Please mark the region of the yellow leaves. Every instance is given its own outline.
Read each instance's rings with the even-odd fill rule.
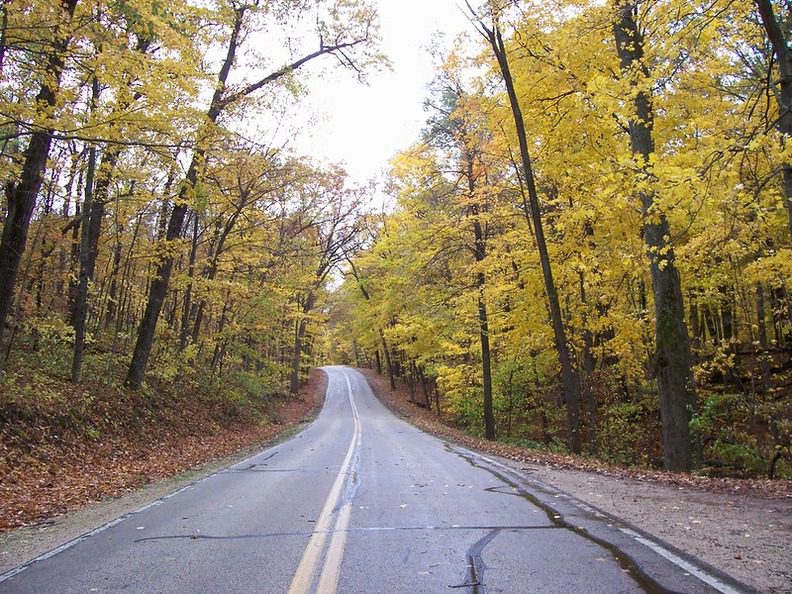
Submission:
[[[480,367],[473,365],[457,365],[453,366],[439,365],[436,368],[438,386],[447,400],[448,411],[456,415],[463,414],[465,408],[472,406],[470,402],[472,396],[475,403],[478,399],[475,394],[479,391],[480,379]]]
[[[773,287],[778,287],[787,285],[792,279],[792,249],[788,248],[783,248],[773,251],[766,256],[760,257],[746,267],[746,280],[755,283],[763,283]]]
[[[528,132],[547,239],[563,313],[575,349],[583,350],[585,331],[595,338],[600,361],[613,361],[629,380],[644,381],[654,338],[650,263],[666,271],[673,248],[687,304],[695,298],[703,307],[720,307],[724,291],[758,282],[774,287],[789,283],[792,275],[780,165],[792,161],[792,139],[782,139],[768,124],[778,116],[773,105],[763,114],[754,101],[760,80],[737,58],[746,45],[758,48],[762,34],[746,16],[751,7],[667,1],[640,5],[639,25],[646,35],[643,59],[622,74],[613,39],[611,4],[566,2],[548,19],[524,10],[507,37],[515,83]],[[462,84],[451,114],[458,125],[441,149],[423,141],[393,159],[391,187],[398,206],[364,259],[375,299],[355,302],[355,313],[384,328],[393,346],[407,356],[435,363],[443,392],[461,407],[475,395],[479,295],[488,307],[490,340],[496,362],[532,355],[555,361],[541,272],[531,228],[522,211],[526,181],[514,174],[518,148],[505,97],[493,91],[489,74],[476,63],[472,73],[462,51],[447,60],[442,76]],[[645,160],[630,144],[629,123],[650,125],[654,144]],[[474,220],[487,227],[486,258],[475,264],[470,231]],[[668,231],[650,251],[644,244],[646,226],[668,221]],[[651,99],[653,119],[639,117],[634,100],[642,94]],[[740,316],[755,316],[750,298],[742,299]],[[476,153],[474,165],[465,169],[464,153]],[[470,171],[475,179],[472,189],[467,183]],[[486,286],[478,291],[479,273]]]

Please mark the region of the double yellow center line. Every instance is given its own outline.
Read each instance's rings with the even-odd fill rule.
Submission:
[[[343,373],[347,386],[349,403],[353,414],[354,428],[353,435],[341,467],[323,507],[289,588],[288,594],[307,594],[310,590],[319,560],[323,551],[327,535],[331,532],[330,527],[334,520],[331,539],[317,586],[316,594],[336,594],[352,508],[350,501],[345,501],[335,514],[346,481],[350,479],[349,470],[361,440],[361,424],[353,396],[351,384],[347,374]]]

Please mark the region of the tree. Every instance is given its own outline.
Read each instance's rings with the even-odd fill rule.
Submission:
[[[636,21],[637,5],[628,1],[615,4],[614,34],[623,77],[629,84],[633,98],[629,114],[629,134],[632,151],[638,165],[636,187],[644,218],[643,233],[649,255],[655,310],[655,371],[658,382],[663,430],[663,454],[666,469],[676,471],[689,471],[692,466],[692,446],[689,426],[696,400],[680,275],[676,267],[673,246],[669,243],[670,232],[667,217],[655,208],[652,165],[656,158],[653,135],[654,115],[650,93],[647,89],[648,70],[644,61],[644,37]]]
[[[217,77],[217,84],[206,115],[206,123],[200,131],[195,150],[169,219],[165,239],[166,244],[172,244],[181,236],[184,219],[201,172],[215,124],[222,113],[257,91],[291,74],[306,64],[324,55],[335,55],[343,64],[356,68],[353,57],[356,48],[364,49],[374,41],[374,13],[366,10],[349,12],[357,19],[335,30],[322,26],[320,30],[319,48],[302,56],[262,77],[239,88],[227,84],[241,44],[245,37],[243,29],[247,18],[254,8],[248,4],[232,5],[231,29],[226,48],[226,53]],[[156,274],[150,288],[145,312],[139,328],[138,336],[127,374],[126,383],[129,387],[138,388],[142,385],[153,342],[155,330],[167,291],[174,262],[173,255],[166,253],[158,264]],[[326,44],[325,36],[329,34],[332,41]]]
[[[564,326],[561,309],[544,231],[541,208],[537,191],[522,111],[514,86],[508,54],[501,32],[499,18],[499,9],[494,3],[489,7],[491,24],[487,25],[474,9],[467,3],[468,8],[480,33],[486,40],[498,64],[507,93],[518,138],[523,179],[528,193],[531,218],[536,244],[540,259],[557,352],[561,368],[561,376],[566,405],[569,433],[569,445],[572,452],[580,453],[581,447],[579,408],[580,398],[580,381],[573,364]]]
[[[64,24],[60,26],[44,26],[43,30],[52,34],[51,38],[41,40],[47,49],[44,55],[45,66],[40,76],[40,87],[35,99],[35,119],[26,150],[23,155],[23,164],[18,179],[7,179],[5,189],[7,204],[7,211],[0,243],[0,345],[2,345],[8,318],[12,303],[21,259],[26,246],[30,222],[42,182],[52,142],[52,117],[56,104],[68,48],[72,39],[70,30],[78,0],[64,0],[59,4],[60,14],[49,15]]]
[[[493,408],[492,367],[492,352],[490,342],[489,317],[486,296],[486,275],[483,268],[487,255],[487,244],[490,237],[490,227],[486,218],[488,209],[485,184],[488,171],[483,158],[482,125],[477,131],[465,104],[467,98],[458,79],[452,73],[446,72],[444,76],[446,80],[440,92],[440,105],[432,105],[438,116],[430,118],[430,127],[425,134],[430,145],[438,145],[450,162],[456,178],[460,180],[463,187],[454,190],[461,195],[458,199],[462,205],[462,215],[470,221],[473,237],[471,248],[477,267],[473,273],[477,296],[477,319],[481,354],[484,430],[485,438],[495,440],[496,430]]]

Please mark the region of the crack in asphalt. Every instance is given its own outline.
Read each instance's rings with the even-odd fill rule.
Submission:
[[[358,451],[354,457],[349,471],[343,494],[334,511],[336,511],[342,507],[345,503],[351,503],[356,496],[362,480],[360,469],[360,455]]]
[[[511,492],[500,491],[496,486],[484,489],[497,494],[518,496],[545,512],[549,520],[555,527],[567,530],[605,549],[647,594],[681,594],[663,586],[641,569],[631,556],[617,546],[592,534],[583,527],[573,525],[564,518],[562,514],[519,485],[504,474],[480,463],[481,459],[476,457],[474,453],[463,451],[455,448],[450,444],[444,443],[446,450],[457,455],[474,467],[486,471],[507,486],[512,488]],[[478,552],[479,556],[483,553],[483,549],[492,539],[486,541]],[[474,589],[470,594],[483,594],[482,590]],[[483,571],[483,566],[476,571]],[[479,588],[481,585],[470,586]]]
[[[496,526],[461,526],[417,526],[395,527],[371,527],[349,528],[343,531],[349,533],[384,532],[446,531],[477,531],[498,532],[506,530],[517,531],[558,530],[559,526],[522,526],[518,525]],[[306,536],[316,533],[311,530],[296,531],[256,534],[226,535],[217,535],[194,533],[179,535],[168,535],[139,538],[134,540],[135,543],[143,543],[167,540],[237,540],[275,538],[289,536]],[[323,533],[330,534],[338,531],[328,530]]]
[[[504,528],[494,528],[469,548],[467,553],[468,561],[468,565],[466,579],[470,594],[485,594],[485,585],[483,582],[483,576],[486,569],[487,568],[482,556],[483,552],[486,547]]]

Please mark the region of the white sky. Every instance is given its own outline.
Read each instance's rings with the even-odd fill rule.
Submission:
[[[300,99],[299,111],[307,112],[316,118],[311,126],[302,127],[290,145],[298,152],[326,161],[343,163],[353,180],[361,184],[386,170],[391,157],[417,140],[426,118],[423,105],[434,70],[433,59],[428,50],[439,41],[441,47],[449,47],[458,33],[472,29],[460,8],[461,0],[376,0],[380,17],[382,49],[392,62],[392,70],[370,73],[367,87],[358,82],[349,74],[338,69],[322,79],[311,81],[309,96]]]

